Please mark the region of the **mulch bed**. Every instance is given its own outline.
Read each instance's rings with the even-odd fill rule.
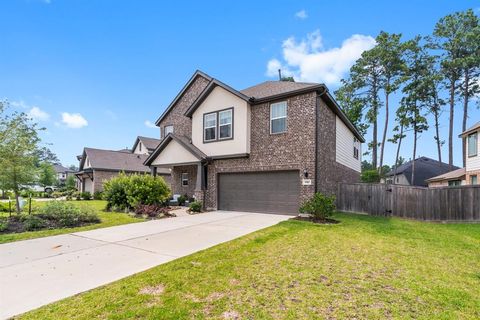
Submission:
[[[336,224],[340,223],[340,221],[333,219],[325,218],[327,219],[316,219],[312,217],[307,217],[297,216],[293,218],[290,219],[293,220],[303,221],[310,222],[320,224]]]

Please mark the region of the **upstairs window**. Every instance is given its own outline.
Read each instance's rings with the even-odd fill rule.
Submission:
[[[286,132],[287,126],[286,120],[287,116],[287,103],[288,102],[284,101],[282,102],[274,103],[270,105],[270,133],[273,134],[281,133]]]
[[[233,114],[232,109],[227,109],[229,110],[220,111],[219,114],[219,139],[227,139],[232,138],[232,132]]]
[[[353,153],[353,157],[358,160],[359,158],[359,154],[358,141],[354,136],[354,142]]]
[[[169,133],[173,133],[174,130],[173,125],[168,125],[164,127],[164,137],[166,137]]]
[[[477,156],[478,142],[478,135],[477,133],[473,133],[469,135],[468,136],[468,156],[471,157]]]
[[[212,141],[216,140],[217,122],[217,113],[215,112],[215,113],[204,114],[204,141]]]

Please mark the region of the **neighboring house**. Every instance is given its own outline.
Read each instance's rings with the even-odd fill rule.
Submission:
[[[103,183],[121,172],[128,174],[150,174],[150,168],[143,164],[149,155],[142,152],[138,153],[132,152],[138,149],[139,144],[151,147],[154,140],[156,140],[158,145],[159,140],[142,137],[138,137],[135,142],[134,146],[131,150],[127,149],[118,150],[118,151],[89,148],[84,148],[83,154],[77,157],[80,162],[79,166],[79,170],[76,174],[79,180],[79,191],[83,192],[87,191],[92,193],[103,190]],[[167,169],[162,169],[156,173],[161,176],[170,184],[170,171]],[[138,141],[146,141],[150,139],[144,144]]]
[[[460,168],[426,157],[420,157],[415,160],[415,168],[414,181],[412,181],[413,160],[399,166],[396,170],[392,170],[386,174],[385,179],[386,183],[426,187],[428,186],[427,180],[433,177],[452,171],[452,169],[458,169]]]
[[[54,164],[53,166],[55,171],[57,175],[57,179],[60,185],[64,185],[68,177],[69,176],[73,176],[75,173],[75,171],[65,167],[60,164]]]
[[[428,187],[436,187],[457,186],[464,185],[466,184],[465,175],[465,168],[461,168],[454,170],[438,176],[436,176],[426,180],[427,184],[428,182]]]
[[[292,214],[298,213],[299,205],[318,191],[330,194],[336,193],[338,182],[358,182],[361,169],[361,144],[365,140],[341,110],[324,84],[280,81],[268,81],[239,91],[198,70],[190,79],[156,122],[161,131],[162,141],[145,162],[156,175],[162,167],[172,170],[172,188],[174,194],[186,194],[202,201],[206,209],[215,209]]]
[[[138,136],[136,139],[132,149],[133,150],[132,152],[136,154],[151,154],[159,144],[161,140],[153,138]]]
[[[466,140],[466,158],[465,175],[466,185],[474,185],[479,184],[480,172],[480,156],[479,152],[480,148],[480,141],[479,137],[480,133],[480,121],[474,125],[458,136]]]
[[[428,179],[428,183],[429,187],[453,186],[464,185],[475,185],[479,183],[480,171],[480,157],[479,153],[480,145],[480,141],[479,137],[480,133],[480,122],[477,123],[459,135],[460,138],[465,139],[466,153],[466,167],[459,169]]]

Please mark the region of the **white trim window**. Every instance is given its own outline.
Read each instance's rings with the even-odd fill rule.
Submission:
[[[477,133],[473,133],[469,135],[468,136],[468,157],[472,157],[477,156],[478,150],[478,135]]]
[[[164,127],[164,137],[166,137],[169,133],[173,133],[174,131],[173,125],[168,125]]]
[[[287,104],[286,100],[281,102],[270,104],[270,133],[273,134],[282,133],[287,131]]]
[[[219,113],[219,139],[228,139],[232,138],[232,130],[233,116],[233,112],[232,108],[227,110],[221,111]]]
[[[204,114],[204,141],[212,141],[216,140],[217,122],[217,113],[215,112],[215,113]]]
[[[189,183],[188,178],[188,173],[182,173],[181,178],[181,182],[182,186],[188,186]]]

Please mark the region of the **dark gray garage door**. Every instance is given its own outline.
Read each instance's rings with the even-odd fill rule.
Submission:
[[[224,210],[240,211],[274,213],[279,214],[297,214],[299,205],[299,171],[278,171],[276,172],[229,173],[218,174],[218,193],[219,209]]]

